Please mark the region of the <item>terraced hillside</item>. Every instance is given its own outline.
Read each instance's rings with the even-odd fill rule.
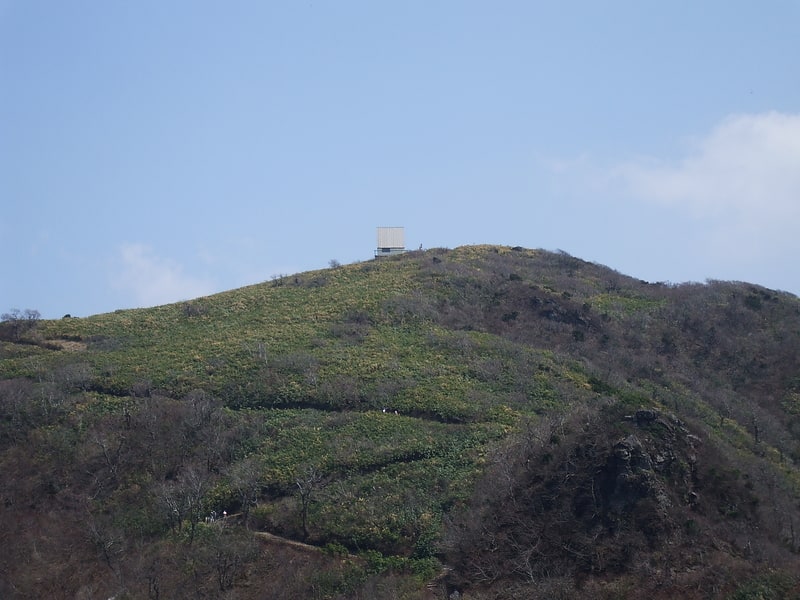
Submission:
[[[78,318],[0,324],[0,458],[4,509],[0,587],[2,597],[155,598],[446,598],[457,592],[467,598],[789,597],[798,590],[800,417],[800,301],[794,296],[743,283],[671,284],[642,282],[562,253],[491,246],[426,251],[272,279],[266,283],[166,306]]]

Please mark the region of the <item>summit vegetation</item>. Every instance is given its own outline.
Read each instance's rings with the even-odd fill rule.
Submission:
[[[491,245],[421,251],[273,279],[261,284],[165,306],[43,321],[35,310],[11,311],[0,324],[0,597],[101,599],[262,598],[367,599],[636,598],[800,599],[800,300],[793,295],[741,282],[647,283],[563,253]]]

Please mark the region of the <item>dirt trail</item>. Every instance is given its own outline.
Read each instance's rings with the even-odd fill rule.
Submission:
[[[276,535],[271,533],[260,531],[254,531],[253,534],[262,539],[268,542],[291,547],[305,552],[314,553],[324,553],[323,548]],[[425,586],[428,594],[432,593],[440,588],[446,575],[453,569],[448,566],[443,566],[442,570]],[[353,560],[363,560],[363,558],[349,553],[346,557]],[[431,598],[439,597],[432,594]]]
[[[252,533],[260,538],[270,542],[288,546],[308,552],[312,552],[319,553],[323,552],[323,549],[317,546],[312,545],[279,536],[266,532],[256,531]]]

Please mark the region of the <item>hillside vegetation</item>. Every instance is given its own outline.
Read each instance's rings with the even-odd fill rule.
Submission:
[[[549,598],[800,598],[800,299],[747,283],[668,284],[643,282],[563,253],[493,246],[431,250],[278,278],[258,285],[160,307],[49,321],[10,317],[0,325],[0,485],[4,514],[0,526],[0,597],[6,598]]]

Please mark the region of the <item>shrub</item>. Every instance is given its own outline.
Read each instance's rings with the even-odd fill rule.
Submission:
[[[41,317],[39,310],[29,309],[22,311],[13,308],[10,312],[0,315],[0,339],[4,339],[10,341],[20,341],[24,335],[30,333],[35,330]]]

